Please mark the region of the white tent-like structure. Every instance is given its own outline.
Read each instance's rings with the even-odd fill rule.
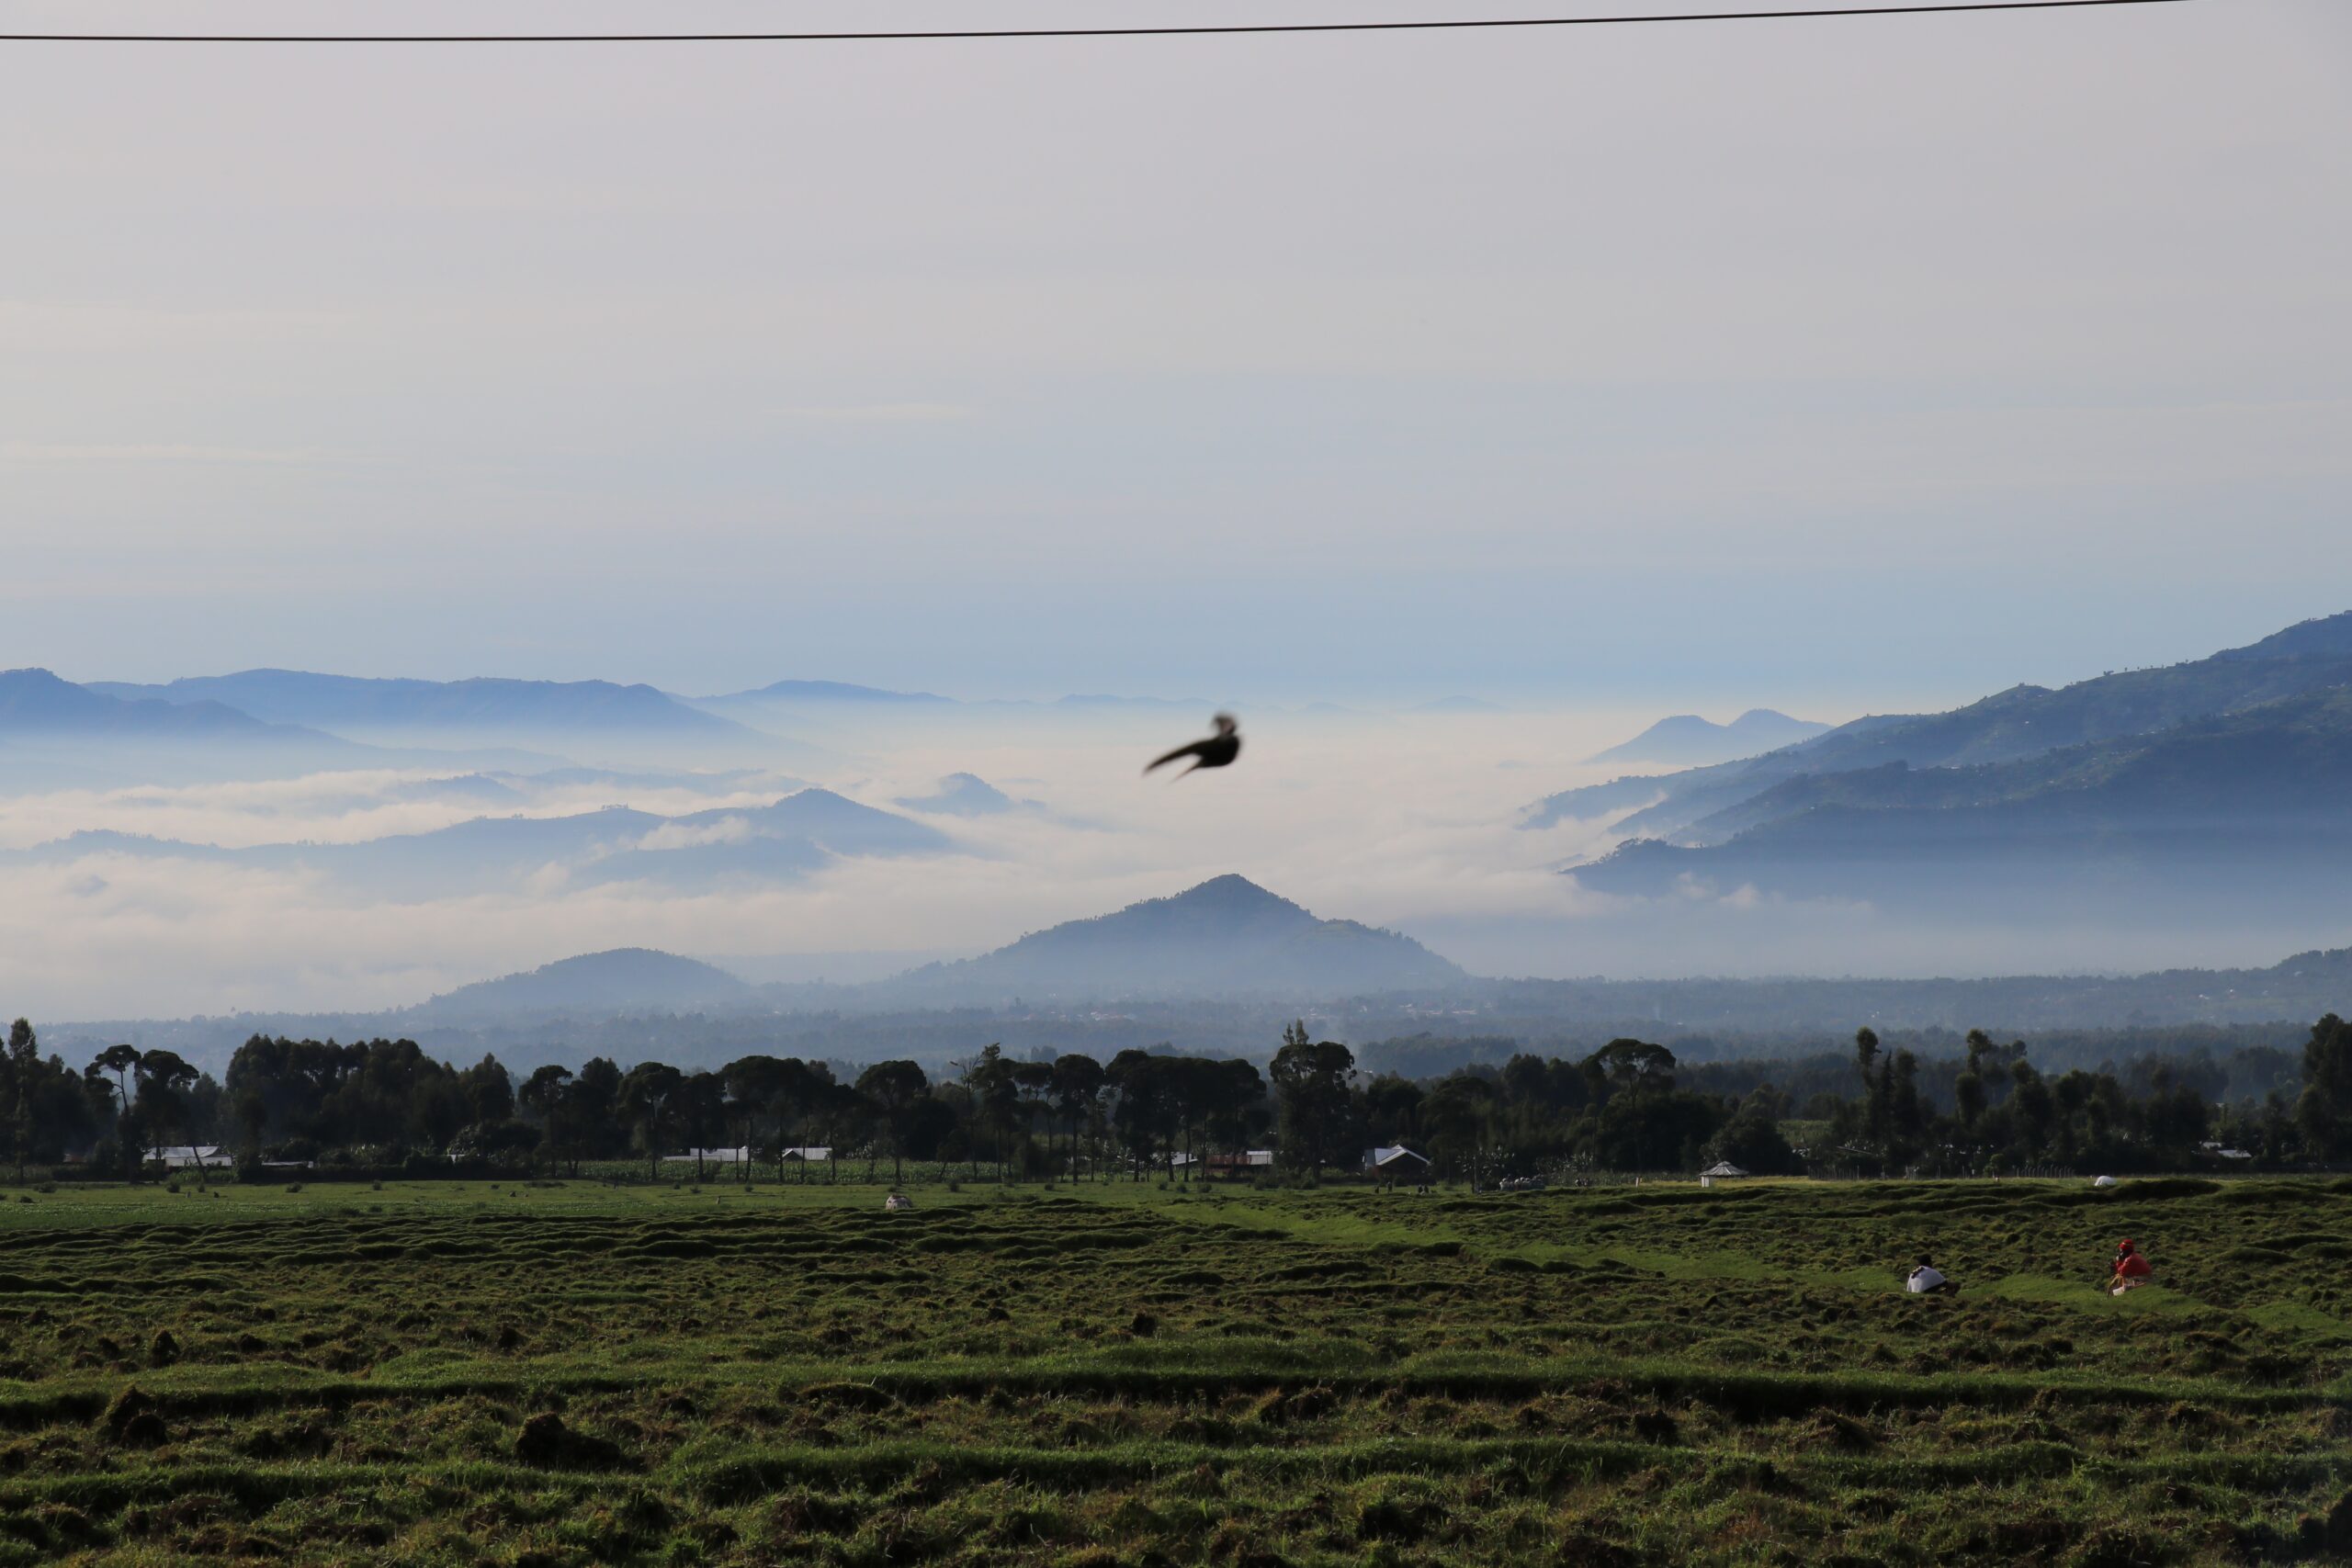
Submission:
[[[1745,1178],[1752,1173],[1726,1160],[1720,1162],[1702,1172],[1699,1179],[1702,1187],[1711,1187],[1716,1179]]]
[[[147,1158],[174,1170],[195,1168],[228,1168],[232,1163],[219,1145],[165,1145],[148,1151]]]

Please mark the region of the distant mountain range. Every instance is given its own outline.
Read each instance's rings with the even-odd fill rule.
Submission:
[[[650,688],[603,682],[376,681],[274,671],[182,680],[160,685],[68,682],[43,669],[0,671],[0,753],[7,759],[6,784],[19,789],[284,776],[317,770],[431,766],[542,773],[564,764],[563,750],[646,744],[756,753],[763,761],[810,750],[699,710]]]
[[[391,899],[427,899],[458,894],[516,889],[525,880],[556,873],[571,886],[640,882],[694,890],[731,884],[797,880],[839,857],[889,857],[946,852],[956,841],[929,825],[859,804],[827,790],[809,788],[763,807],[722,807],[672,818],[619,807],[557,817],[482,817],[426,832],[337,844],[289,843],[228,848],[101,830],[83,831],[23,851],[0,852],[0,862],[62,863],[107,853],[324,872],[357,893]]]
[[[1865,718],[1758,758],[1563,793],[1532,807],[1525,827],[1634,809],[1614,826],[1626,839],[1608,856],[1571,871],[1581,883],[1606,891],[1651,894],[1691,885],[1895,903],[2010,898],[2018,911],[2092,908],[2154,897],[2272,900],[2281,908],[2337,900],[2352,859],[2352,612],[2293,627],[2254,645],[2178,666],[2111,674],[2054,691],[2023,685],[1947,714]]]
[[[961,700],[925,692],[906,692],[828,681],[782,680],[756,689],[689,699],[697,709],[754,726],[826,729],[932,709],[942,715],[987,713],[1011,708],[1036,714],[1059,714],[1079,717],[1108,711],[1197,711],[1204,717],[1220,705],[1198,699],[1170,699],[1089,694],[1070,694],[1048,701],[1001,698]]]
[[[1697,715],[1679,715],[1659,720],[1634,739],[1595,754],[1589,761],[1669,764],[1693,766],[1751,757],[1826,733],[1832,727],[1817,722],[1796,719],[1772,709],[1750,709],[1727,724],[1717,724]]]
[[[334,739],[311,730],[268,723],[217,701],[192,699],[182,705],[69,682],[40,668],[0,671],[0,737],[69,736],[86,738],[282,739],[301,742],[324,742]]]
[[[365,678],[260,668],[223,676],[184,678],[158,685],[93,682],[88,691],[126,700],[220,705],[265,721],[366,735],[406,733],[510,735],[616,731],[676,739],[749,739],[747,728],[644,684],[624,685],[604,681],[553,682],[485,678],[447,681]]]
[[[177,704],[149,698],[126,698],[68,682],[41,668],[0,671],[0,775],[11,790],[115,786],[168,777],[185,781],[254,776],[282,776],[323,769],[400,766],[404,758],[346,739],[297,725],[266,722],[209,699]],[[529,761],[526,753],[458,758],[469,765]]]
[[[886,985],[893,997],[907,999],[1170,997],[1248,998],[1278,993],[1302,1001],[1355,995],[1429,990],[1460,985],[1465,972],[1406,936],[1347,920],[1324,919],[1235,874],[1227,874],[1173,897],[1145,901],[1105,916],[1057,925],[973,960],[925,966]]]
[[[786,679],[754,689],[702,698],[684,698],[646,684],[592,680],[560,682],[481,677],[449,681],[363,677],[266,668],[160,682],[66,682],[41,669],[0,672],[0,745],[34,737],[99,736],[152,745],[171,741],[213,747],[215,763],[266,747],[345,748],[349,765],[398,765],[405,759],[369,756],[365,749],[519,747],[505,760],[550,761],[603,745],[655,743],[705,753],[757,753],[766,760],[815,759],[817,749],[791,736],[798,728],[849,728],[883,716],[1012,708],[1080,716],[1117,709],[1211,711],[1205,701],[1079,694],[1046,703],[997,700],[966,703],[923,692],[903,692],[839,682]]]

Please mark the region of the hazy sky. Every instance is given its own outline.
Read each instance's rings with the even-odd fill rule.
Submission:
[[[702,693],[804,675],[978,694],[1098,690],[1286,696],[1516,694],[1887,708],[2195,655],[2352,603],[2352,14],[2339,0],[2196,0],[2147,9],[1503,33],[1030,43],[344,51],[0,45],[0,660],[79,677],[153,678],[269,663],[368,673],[614,676]],[[1073,4],[506,4],[338,8],[349,25],[476,28],[1034,24],[1110,14]],[[1462,0],[1133,4],[1120,20],[1469,15]],[[185,5],[0,3],[5,29],[189,25]],[[325,26],[322,6],[219,3],[207,27]]]

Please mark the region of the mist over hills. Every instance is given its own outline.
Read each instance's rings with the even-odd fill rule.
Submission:
[[[921,855],[951,852],[956,842],[935,828],[811,787],[763,806],[718,807],[674,817],[616,807],[562,816],[479,817],[427,832],[392,835],[349,843],[279,843],[232,848],[103,830],[86,830],[29,849],[0,853],[0,863],[65,863],[100,853],[288,870],[304,868],[325,872],[356,893],[390,898],[428,899],[456,892],[513,890],[526,880],[558,870],[570,886],[639,882],[692,889],[744,882],[797,880],[842,857]]]
[[[929,795],[899,797],[892,803],[904,808],[931,814],[967,817],[984,817],[1043,810],[1039,802],[1016,800],[973,773],[958,773],[942,779],[937,789]]]
[[[1628,834],[1674,835],[1701,820],[1798,775],[1846,773],[1899,762],[1917,770],[2017,761],[2066,747],[2147,735],[2169,727],[2352,683],[2352,611],[2298,625],[2247,647],[2171,667],[2109,673],[2055,690],[2021,684],[1948,713],[1867,716],[1760,757],[1690,769],[1659,778],[1619,780],[1551,795],[1532,807],[1521,825],[1538,829],[1566,819],[1603,818],[1632,804],[1644,807],[1616,825]]]
[[[1700,765],[1750,757],[1824,734],[1832,727],[1819,722],[1796,719],[1772,709],[1749,709],[1727,724],[1716,724],[1698,715],[1678,715],[1657,721],[1634,738],[1595,754],[1589,761]]]
[[[224,705],[264,721],[307,725],[329,730],[524,731],[624,730],[700,738],[740,738],[744,728],[644,684],[625,685],[605,681],[546,682],[482,677],[444,682],[411,679],[355,677],[261,668],[214,677],[185,677],[157,685],[92,682],[87,690],[125,699]]]
[[[164,776],[186,780],[286,775],[318,770],[396,764],[395,760],[367,745],[306,727],[267,722],[210,699],[177,704],[150,698],[124,697],[68,682],[43,669],[0,671],[0,754],[11,789],[107,787]]]
[[[1343,919],[1324,919],[1238,875],[1227,874],[1173,897],[1145,901],[1102,917],[1066,922],[964,963],[929,965],[887,984],[897,998],[986,999],[1204,996],[1249,997],[1277,993],[1305,998],[1442,988],[1464,982],[1465,972],[1405,936]]]
[[[531,1013],[648,1011],[676,1012],[741,1006],[755,995],[744,980],[709,964],[650,949],[630,948],[583,954],[545,964],[535,970],[471,984],[434,998],[413,1010],[422,1017],[437,1021],[477,1020]]]
[[[325,742],[334,739],[315,731],[266,722],[219,701],[196,699],[184,703],[166,702],[135,694],[124,694],[67,682],[44,669],[29,668],[0,671],[0,736],[70,735],[85,737],[273,739]]]
[[[370,741],[297,717],[261,716],[205,692],[202,680],[147,687],[117,682],[72,683],[41,668],[0,671],[0,755],[7,761],[6,784],[12,791],[287,778],[308,773],[356,769],[429,768],[533,772],[560,768],[567,760],[555,751],[532,749],[570,738],[548,728],[487,722],[411,732],[383,726]],[[672,703],[697,727],[722,722]],[[729,730],[758,740],[750,730]]]
[[[823,682],[782,681],[738,696],[861,716],[808,729],[779,707],[772,729],[835,747],[787,777],[778,741],[650,687],[595,682],[370,682],[269,670],[146,686],[79,686],[41,671],[0,675],[0,845],[1,861],[31,1009],[126,1011],[231,1006],[257,995],[317,1006],[417,997],[579,948],[742,954],[775,987],[592,986],[594,964],[469,1000],[467,1028],[503,1027],[581,979],[591,1013],[923,1015],[1106,1017],[1335,1006],[1340,998],[1393,998],[1402,1018],[1487,1009],[1503,990],[1547,1027],[1580,1029],[1604,1014],[1734,1030],[1710,999],[1792,1018],[1772,988],[1544,992],[1571,981],[1481,982],[1411,939],[1320,916],[1237,876],[882,980],[883,964],[969,953],[1072,908],[1106,909],[1130,897],[1138,866],[1198,867],[1202,843],[1278,887],[1330,887],[1328,867],[1394,854],[1382,908],[1482,973],[1692,975],[2237,962],[2346,939],[2341,888],[2352,865],[2352,615],[2306,624],[2211,658],[2050,689],[2020,686],[1946,714],[1875,716],[1761,755],[1551,796],[1528,819],[1623,819],[1614,852],[1573,867],[1577,887],[1554,879],[1561,845],[1511,833],[1506,813],[1532,767],[1572,768],[1607,739],[1598,716],[1261,709],[1245,767],[1170,794],[1135,784],[1137,762],[1189,734],[1205,705],[1120,697],[989,703]],[[505,720],[565,722],[563,755],[526,768],[478,763],[470,750],[371,743],[241,711],[208,691],[357,723],[393,715],[401,737],[508,738]],[[139,787],[43,795],[22,783],[50,766],[100,779]],[[207,923],[269,932],[268,951],[220,961]],[[777,954],[840,951],[845,966],[770,965]],[[1756,709],[1709,735],[1794,721]],[[1788,992],[1823,998],[1823,1021],[1865,992]],[[178,788],[217,775],[262,784]]]
[[[2249,647],[2184,665],[2109,675],[2056,691],[2020,686],[1946,715],[1863,720],[1758,759],[1555,795],[1532,811],[1527,827],[1639,805],[1616,826],[1627,840],[1569,874],[1601,891],[1655,896],[1691,886],[1951,910],[2003,900],[2045,916],[2107,911],[2154,914],[2199,898],[2276,913],[2338,908],[2352,842],[2352,613],[2306,624]]]

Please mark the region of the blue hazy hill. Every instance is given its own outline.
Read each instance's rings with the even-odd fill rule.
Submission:
[[[1661,719],[1633,739],[1593,755],[1591,762],[1662,763],[1692,766],[1751,757],[1822,735],[1833,728],[1827,724],[1797,719],[1771,709],[1757,708],[1747,711],[1726,724],[1714,723],[1698,715],[1679,715]]]
[[[950,852],[956,841],[929,825],[812,787],[765,806],[717,808],[672,818],[620,807],[560,816],[479,817],[439,829],[347,843],[279,843],[230,848],[100,830],[83,831],[23,851],[0,852],[0,863],[67,863],[98,855],[125,855],[323,873],[352,896],[417,901],[461,894],[641,883],[690,891],[720,886],[797,880],[839,858],[883,858]]]
[[[2018,761],[2066,748],[2153,734],[2166,728],[2352,682],[2352,611],[2293,626],[2248,647],[2172,666],[2114,672],[2056,689],[2021,684],[1947,713],[1869,716],[1764,755],[1648,778],[1632,778],[1562,792],[1532,806],[1521,825],[1538,829],[1565,819],[1597,819],[1634,807],[1615,827],[1624,835],[1697,841],[1708,836],[1694,827],[1798,776],[1844,773],[1900,763],[1913,769],[1962,767]]]
[[[695,708],[650,685],[595,681],[553,682],[481,677],[452,681],[357,677],[258,668],[222,676],[187,677],[155,685],[96,682],[89,690],[127,700],[153,700],[175,705],[222,704],[260,719],[327,729],[526,732],[624,731],[715,740],[751,734],[730,720]]]
[[[269,722],[218,700],[194,700],[182,704],[119,694],[103,687],[69,682],[44,669],[29,668],[0,671],[0,737],[73,736],[110,739],[142,739],[328,742],[334,738],[299,728]]]
[[[524,972],[468,985],[432,998],[414,1010],[441,1019],[548,1012],[679,1011],[742,1004],[754,994],[748,983],[711,964],[651,949],[624,948],[574,956]]]
[[[893,997],[963,998],[1182,996],[1325,998],[1448,988],[1466,980],[1464,971],[1406,936],[1347,920],[1323,919],[1238,875],[1227,874],[1174,897],[1148,900],[1103,916],[1059,924],[970,961],[926,966],[887,985]]]
[[[2352,853],[2352,682],[2197,716],[2153,731],[2070,745],[1999,761],[1920,767],[1905,761],[1786,777],[1690,822],[1677,840],[1639,837],[1572,873],[1581,884],[1608,892],[1657,895],[1695,886],[1924,909],[2003,908],[2018,919],[2069,915],[2324,917],[2340,908]]]
[[[1013,798],[973,773],[956,773],[942,779],[937,789],[930,795],[899,797],[892,803],[904,808],[936,815],[966,817],[986,817],[1044,810],[1039,803]]]

